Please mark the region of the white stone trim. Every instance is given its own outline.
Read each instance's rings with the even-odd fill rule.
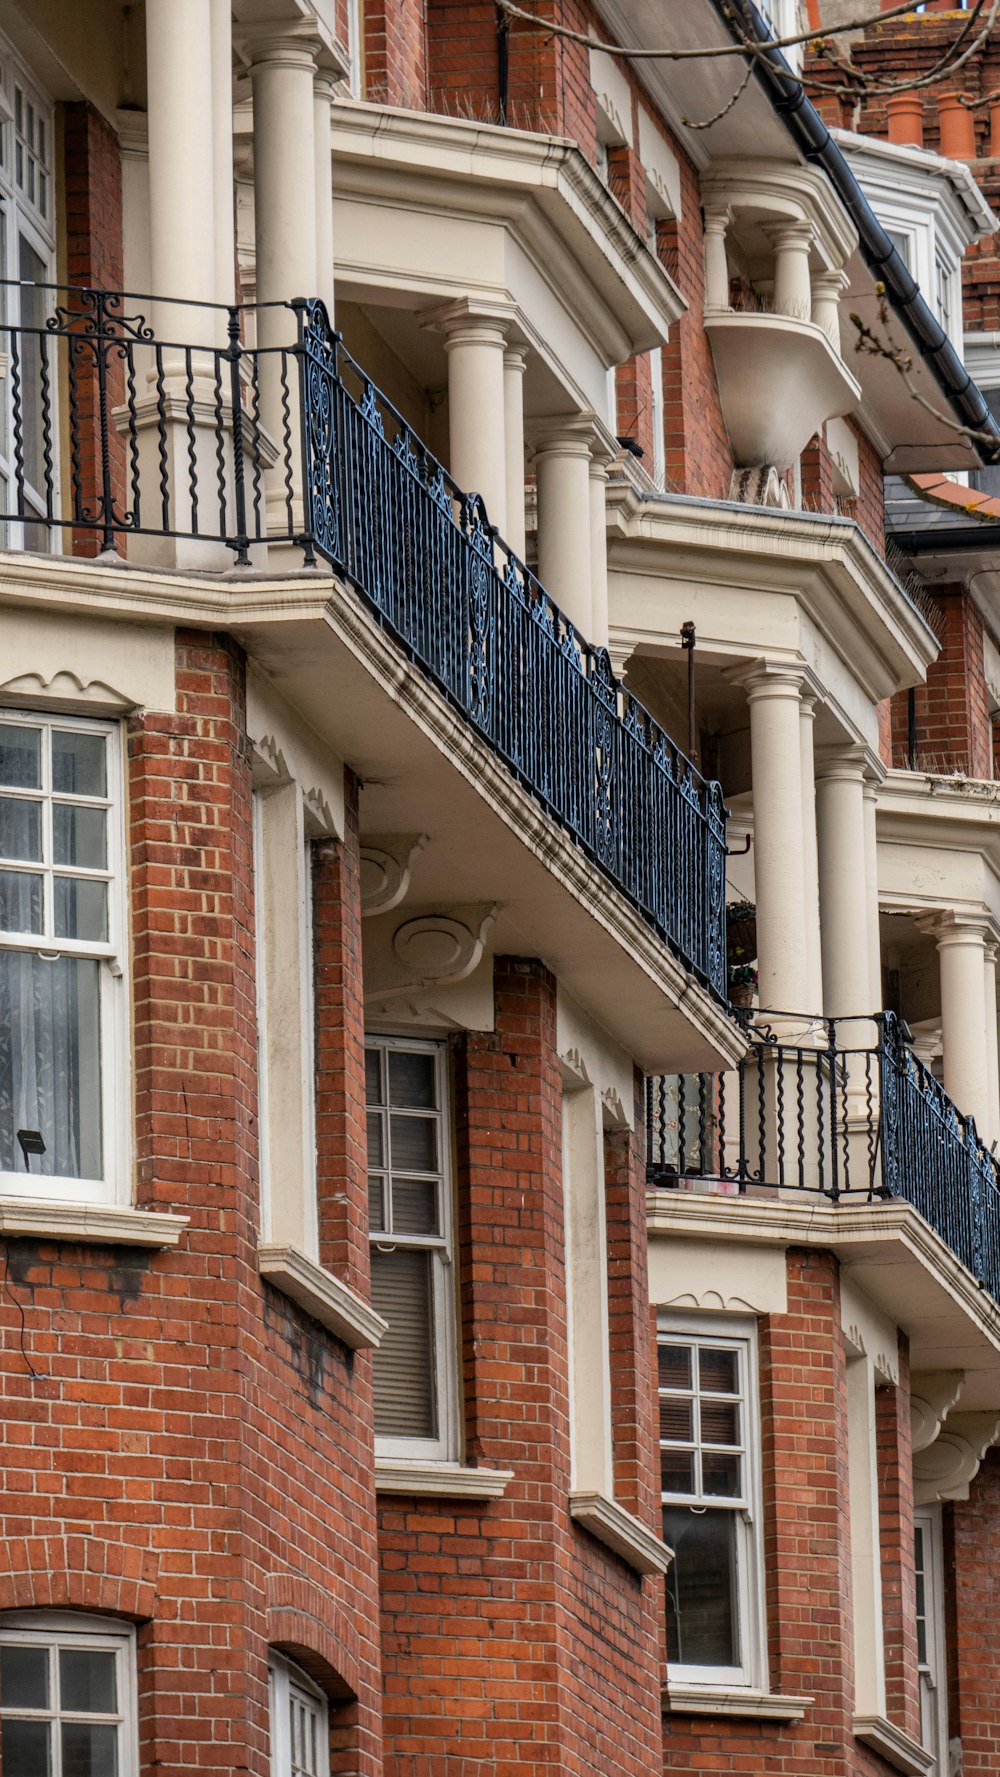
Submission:
[[[387,1328],[382,1318],[347,1285],[295,1246],[264,1243],[258,1246],[258,1267],[261,1275],[339,1338],[352,1349],[376,1348]]]
[[[375,1456],[375,1477],[376,1493],[383,1494],[437,1497],[487,1501],[501,1498],[514,1475],[512,1470],[466,1467],[458,1463],[438,1462],[410,1462],[403,1459]]]
[[[813,1702],[813,1698],[766,1692],[749,1687],[744,1690],[713,1686],[672,1683],[663,1688],[663,1713],[739,1717],[767,1721],[792,1723],[801,1720]]]
[[[855,1737],[876,1752],[897,1770],[909,1777],[923,1777],[935,1768],[935,1754],[926,1751],[900,1728],[881,1715],[855,1715],[852,1724]]]
[[[600,1492],[572,1492],[569,1496],[570,1516],[640,1574],[665,1573],[671,1564],[672,1553],[658,1536],[644,1525],[615,1500]]]
[[[0,1198],[0,1238],[25,1236],[40,1240],[65,1241],[157,1248],[175,1248],[189,1222],[189,1216],[174,1213],[88,1203],[62,1203],[40,1200]]]

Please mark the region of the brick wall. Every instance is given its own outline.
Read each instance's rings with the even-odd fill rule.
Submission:
[[[978,778],[990,778],[993,773],[992,717],[985,676],[983,619],[969,595],[961,590],[934,589],[933,604],[940,617],[936,627],[941,649],[928,670],[926,682],[915,689],[916,769],[944,773],[959,772]],[[892,740],[894,764],[904,767],[908,761],[908,694],[902,692],[892,699]]]
[[[538,963],[510,958],[496,962],[496,1031],[463,1037],[455,1049],[461,1338],[465,1377],[466,1461],[516,1471],[502,1500],[486,1503],[384,1498],[380,1508],[387,1771],[395,1776],[494,1777],[495,1772],[652,1772],[659,1762],[659,1675],[662,1586],[640,1579],[568,1518],[570,1463],[561,1147],[561,1078],[555,1052],[555,982]],[[643,1349],[636,1361],[618,1351],[619,1373],[632,1372],[631,1388],[647,1387],[651,1357],[635,1202],[624,1212],[618,1195],[612,1213],[615,1330],[642,1324]],[[613,1193],[620,1194],[638,1163],[622,1140],[615,1148]],[[650,1396],[639,1426],[643,1463],[649,1454]],[[637,1460],[623,1440],[623,1468]],[[633,1491],[650,1484],[622,1475]]]
[[[364,0],[364,67],[365,95],[370,101],[423,110],[427,104],[427,83],[426,0]]]
[[[63,211],[65,222],[66,282],[72,286],[108,291],[122,290],[123,278],[121,158],[117,136],[102,116],[88,103],[80,102],[63,106]],[[72,440],[81,480],[76,509],[99,513],[102,499],[102,463],[98,440],[99,397],[96,370],[89,367],[85,353],[77,357],[77,434]],[[112,423],[107,438],[114,500],[120,515],[127,505],[125,441]],[[109,409],[125,400],[125,366],[111,353],[107,360]],[[72,553],[93,557],[104,547],[101,532],[81,527],[72,532]],[[123,555],[127,550],[124,537],[115,545]],[[70,306],[82,306],[74,296]]]
[[[970,1489],[969,1499],[945,1508],[946,1594],[949,1602],[947,1630],[949,1661],[949,1735],[961,1741],[961,1777],[994,1777],[1000,1743],[1000,1624],[994,1602],[1000,1565],[1000,1452],[990,1448]]]
[[[705,293],[703,236],[699,186],[695,169],[686,158],[681,158],[681,221],[662,222],[658,231],[662,250],[668,257],[688,309],[671,329],[663,354],[664,410],[667,485],[685,493],[711,498],[728,498],[733,468],[733,459],[719,399],[710,345],[703,323]]]
[[[138,1620],[141,1753],[144,1769],[267,1777],[267,1643],[281,1644],[327,1685],[337,1704],[335,1771],[373,1777],[380,1768],[379,1689],[369,1359],[353,1355],[257,1276],[256,1063],[250,762],[244,724],[241,655],[226,639],[186,632],[177,639],[177,714],[136,717],[128,728],[137,1201],[181,1212],[190,1219],[176,1252],[14,1240],[6,1241],[7,1286],[0,1296],[0,1387],[3,1391],[4,1487],[0,1515],[0,1608],[46,1606],[122,1612]]]

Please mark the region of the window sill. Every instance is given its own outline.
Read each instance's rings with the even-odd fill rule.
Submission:
[[[365,1349],[377,1347],[387,1328],[381,1317],[354,1291],[294,1245],[260,1244],[258,1248],[258,1264],[260,1275],[291,1299],[351,1349]]]
[[[513,1471],[465,1467],[459,1464],[427,1462],[409,1462],[403,1458],[376,1457],[375,1466],[376,1493],[383,1494],[426,1496],[474,1500],[491,1500],[501,1498],[513,1476]]]
[[[21,1236],[43,1239],[156,1248],[175,1248],[189,1220],[187,1216],[165,1212],[87,1203],[73,1203],[0,1197],[0,1236],[7,1238]]]
[[[764,1721],[792,1722],[801,1721],[813,1698],[767,1693],[753,1689],[731,1689],[675,1683],[665,1687],[663,1693],[664,1713],[739,1717]]]
[[[570,1516],[641,1575],[667,1572],[673,1554],[658,1537],[623,1507],[605,1494],[598,1492],[574,1492],[569,1495]]]
[[[923,1777],[935,1768],[935,1756],[926,1751],[900,1728],[882,1716],[854,1716],[852,1727],[856,1738],[879,1754],[883,1759],[908,1777]]]

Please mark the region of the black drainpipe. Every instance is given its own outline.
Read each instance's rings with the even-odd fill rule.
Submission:
[[[498,86],[499,122],[501,126],[506,127],[508,123],[509,79],[509,39],[510,17],[501,6],[496,5],[496,24],[498,63]]]

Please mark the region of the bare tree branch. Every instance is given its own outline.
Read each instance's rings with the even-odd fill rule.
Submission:
[[[992,459],[1000,452],[1000,438],[993,432],[965,425],[943,411],[917,388],[911,374],[914,358],[893,338],[885,286],[879,282],[876,287],[879,304],[879,322],[882,332],[882,338],[856,312],[851,312],[849,318],[857,333],[855,349],[858,353],[875,356],[893,365],[914,401],[948,430],[986,448]]]

